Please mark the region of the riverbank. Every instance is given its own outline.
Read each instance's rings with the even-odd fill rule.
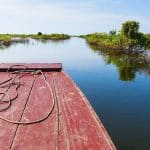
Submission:
[[[95,48],[99,50],[115,50],[116,52],[125,53],[143,53],[145,49],[146,50],[150,49],[150,34],[145,34],[141,32],[139,32],[139,28],[140,28],[139,22],[133,21],[126,21],[126,22],[122,24],[122,28],[118,31],[112,30],[108,33],[100,33],[100,32],[84,35],[77,36],[73,35],[63,34],[44,34],[41,32],[36,33],[38,34],[0,34],[0,46],[5,48],[6,47],[10,46],[13,43],[20,43],[28,41],[29,39],[44,40],[56,40],[54,41],[62,40],[66,40],[72,38],[70,37],[75,37],[84,38],[90,46]]]
[[[98,33],[100,32],[85,35],[81,35],[80,37],[86,39],[86,40],[88,44],[93,46],[98,49],[103,50],[116,50],[127,53],[140,52],[140,53],[146,49],[150,49],[150,34],[145,34],[139,31],[140,25],[139,27],[139,22],[133,21],[128,21],[124,23],[123,23],[120,31],[111,30],[109,33]]]
[[[145,38],[145,42],[140,45],[140,43],[133,45],[132,46],[132,42],[134,43],[136,42],[130,39],[124,38],[120,35],[113,35],[105,33],[92,33],[94,34],[82,35],[80,37],[85,39],[89,45],[94,47],[98,49],[105,50],[113,50],[125,52],[125,53],[131,51],[129,52],[134,52],[138,51],[140,52],[145,49],[150,49],[150,34],[145,34],[143,37],[144,40]]]
[[[70,39],[70,35],[64,34],[44,34],[40,32],[37,33],[39,34],[0,34],[0,46],[3,45],[8,46],[12,43],[16,43],[14,42],[18,43],[18,42],[20,43],[28,41],[29,39],[46,40],[63,40]]]

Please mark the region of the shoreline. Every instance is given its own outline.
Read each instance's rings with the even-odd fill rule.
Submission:
[[[71,36],[66,34],[43,34],[40,32],[37,34],[0,34],[0,46],[8,46],[12,44],[13,43],[23,43],[29,41],[29,39],[42,40],[52,40],[57,41],[62,40],[66,40],[71,38]]]

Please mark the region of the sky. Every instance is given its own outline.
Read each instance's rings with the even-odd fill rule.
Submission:
[[[108,32],[113,29],[118,30],[121,28],[121,24],[127,20],[135,20],[140,22],[140,31],[146,33],[150,33],[150,0],[0,0],[0,33],[35,33],[39,32],[48,33],[64,33],[76,35],[97,32]]]

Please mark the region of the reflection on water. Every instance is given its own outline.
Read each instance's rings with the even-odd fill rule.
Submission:
[[[107,64],[111,64],[115,65],[118,71],[120,80],[127,81],[131,81],[135,79],[137,73],[142,73],[147,76],[148,75],[150,75],[150,55],[149,57],[147,51],[143,52],[145,53],[133,54],[126,54],[119,52],[121,51],[107,50],[101,50],[97,49],[94,45],[89,45],[91,49],[97,53],[98,55],[103,56],[103,58],[106,63]]]
[[[72,38],[69,40],[55,42],[53,41],[40,41],[30,40],[28,44],[15,44],[0,51],[0,63],[4,62],[7,63],[25,62],[28,63],[44,63],[59,62],[63,63],[63,67],[65,71],[69,74],[78,85],[88,98],[99,116],[110,135],[113,141],[119,150],[150,150],[149,138],[150,132],[150,90],[149,57],[146,55],[123,55],[123,54],[98,51],[96,49],[92,50],[86,44],[85,39],[76,38]],[[122,80],[118,80],[118,71],[120,78]],[[133,80],[134,78],[134,82],[123,82]],[[144,75],[148,75],[147,77]]]
[[[4,50],[8,48],[13,47],[15,45],[22,44],[26,45],[24,44],[29,44],[30,40],[28,39],[21,39],[23,38],[17,39],[18,38],[14,39],[16,38],[12,39],[12,41],[11,42],[7,42],[4,44],[1,40],[0,43],[0,50]]]

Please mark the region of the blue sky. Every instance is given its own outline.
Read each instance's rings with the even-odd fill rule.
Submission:
[[[136,20],[140,22],[141,27],[141,31],[146,33],[150,33],[150,13],[149,9],[150,5],[150,0],[0,0],[0,19],[1,17],[0,32],[3,33],[36,33],[39,31],[47,33],[54,33],[59,32],[57,33],[79,34],[83,34],[95,32],[107,32],[112,29],[116,29],[117,31],[121,27],[121,23],[127,20]]]

